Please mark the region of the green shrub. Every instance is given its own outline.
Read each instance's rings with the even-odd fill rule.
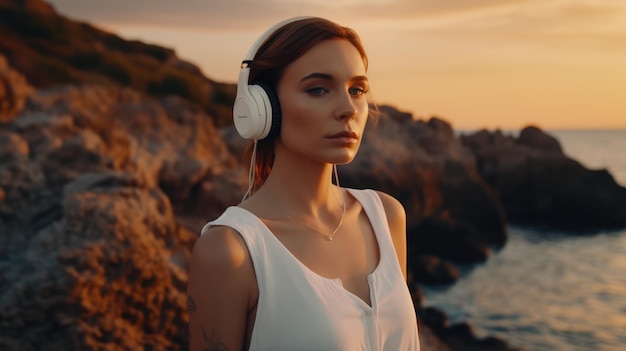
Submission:
[[[112,61],[102,63],[98,68],[98,71],[101,72],[113,80],[123,85],[132,85],[133,79],[131,75],[123,63]]]
[[[213,95],[212,99],[214,103],[227,106],[231,106],[234,102],[234,96],[232,96],[226,92],[222,90],[216,90]]]
[[[34,74],[39,75],[45,76],[49,82],[63,83],[68,83],[74,81],[72,71],[63,63],[56,60],[47,60],[41,59],[33,64],[34,68]]]
[[[68,39],[67,30],[62,20],[56,17],[23,11],[18,9],[2,8],[0,11],[0,22],[7,26],[12,28],[17,33],[26,38],[37,38],[64,44],[69,43]]]
[[[180,75],[169,73],[155,81],[149,82],[147,89],[149,94],[156,96],[162,96],[172,94],[184,98],[193,100],[192,85],[189,81]]]
[[[80,51],[71,55],[69,59],[69,63],[76,69],[83,70],[93,70],[100,66],[103,59],[101,54],[97,52],[91,51]]]

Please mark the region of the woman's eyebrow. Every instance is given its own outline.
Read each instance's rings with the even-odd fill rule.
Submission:
[[[307,75],[300,79],[300,82],[303,82],[307,80],[319,78],[318,79],[328,80],[330,81],[334,80],[334,77],[332,75],[325,73],[321,73],[315,72]]]
[[[368,82],[368,80],[367,76],[359,75],[361,76],[356,76],[351,78],[351,81],[357,81]]]
[[[321,79],[330,81],[334,81],[334,77],[330,74],[324,73],[314,72],[307,75],[300,79],[300,82],[303,82],[307,80],[314,79]],[[368,80],[369,79],[365,76],[361,75],[360,76],[356,76],[351,78],[350,80],[353,81],[363,81],[367,82]]]

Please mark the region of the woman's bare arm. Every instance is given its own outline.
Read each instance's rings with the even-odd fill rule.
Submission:
[[[397,255],[405,280],[407,279],[407,271],[406,267],[407,263],[406,232],[406,213],[402,204],[395,198],[385,193],[378,191],[379,196],[383,204],[386,214],[390,231]]]
[[[221,226],[217,226],[209,229],[195,244],[192,252],[188,288],[189,329],[190,351],[211,351],[215,350],[226,351],[243,350],[246,345],[246,330],[247,316],[251,303],[252,292],[256,282],[253,267],[248,250],[243,239],[237,232],[230,228]]]

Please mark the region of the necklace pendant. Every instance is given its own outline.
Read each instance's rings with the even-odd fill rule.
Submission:
[[[326,237],[327,241],[332,241],[333,239],[333,237],[332,236],[328,236]]]

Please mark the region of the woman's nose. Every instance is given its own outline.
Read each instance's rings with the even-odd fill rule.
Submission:
[[[338,119],[347,119],[345,118],[351,119],[355,117],[357,113],[357,109],[353,100],[353,98],[347,90],[346,92],[339,97],[337,113],[336,115]]]

